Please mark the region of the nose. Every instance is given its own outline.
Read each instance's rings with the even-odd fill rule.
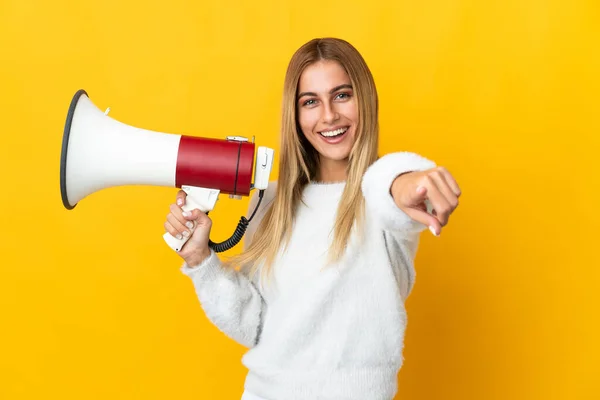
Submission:
[[[330,124],[338,120],[339,118],[339,114],[333,105],[332,105],[328,103],[324,103],[322,119],[324,123]]]

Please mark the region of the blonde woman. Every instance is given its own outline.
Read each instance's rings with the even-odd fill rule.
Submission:
[[[208,245],[211,220],[199,210],[183,214],[181,207],[185,201],[185,193],[180,191],[165,224],[168,233],[192,235],[180,253],[184,261],[182,272],[190,277],[206,315],[226,335],[249,348],[241,361],[249,369],[242,400],[342,399],[371,400],[392,399],[397,391],[397,375],[401,366],[406,317],[404,303],[414,284],[414,260],[420,233],[428,227],[437,237],[459,203],[460,189],[449,171],[416,154],[400,152],[378,157],[378,98],[373,78],[364,60],[353,46],[341,39],[325,38],[310,41],[297,50],[290,61],[284,84],[279,179],[271,184],[247,230],[243,253],[224,264]],[[254,212],[259,196],[253,195],[248,212]],[[187,221],[197,221],[193,232],[185,226]]]

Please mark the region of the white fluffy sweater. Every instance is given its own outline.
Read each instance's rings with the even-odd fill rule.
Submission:
[[[364,174],[362,187],[366,208],[366,231],[362,240],[351,238],[346,254],[338,264],[323,269],[339,202],[345,183],[320,184],[311,182],[304,190],[290,244],[285,252],[280,252],[271,281],[262,281],[259,273],[252,280],[243,272],[224,268],[215,252],[197,266],[183,265],[182,272],[191,278],[200,302],[208,318],[229,337],[250,348],[243,358],[243,363],[249,370],[245,385],[247,391],[268,400],[352,400],[388,400],[393,398],[397,390],[397,374],[401,366],[406,317],[404,302],[411,290],[415,279],[414,261],[420,232],[427,227],[412,220],[396,206],[390,194],[391,183],[400,173],[434,168],[434,163],[413,153],[392,153],[380,158]],[[250,241],[255,228],[274,195],[274,189],[270,187],[247,233],[246,242]],[[256,204],[257,196],[253,196],[250,209]]]

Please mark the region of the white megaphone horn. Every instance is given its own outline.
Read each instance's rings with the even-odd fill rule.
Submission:
[[[185,212],[197,208],[207,213],[213,209],[220,193],[228,194],[233,197],[248,196],[252,189],[259,189],[259,203],[268,184],[273,162],[274,149],[266,147],[257,147],[245,137],[233,136],[223,139],[214,139],[159,132],[132,127],[109,117],[92,103],[86,91],[80,89],[73,97],[68,112],[63,136],[60,171],[60,184],[63,206],[70,211],[85,197],[97,191],[111,187],[127,185],[149,185],[182,188],[187,194],[186,203],[183,208]],[[240,241],[250,220],[242,217],[232,237],[221,243],[208,242],[215,252],[225,251]],[[180,251],[188,238],[175,238],[167,232],[163,238],[173,250]]]

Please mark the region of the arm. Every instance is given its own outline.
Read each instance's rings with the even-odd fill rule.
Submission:
[[[262,296],[254,282],[243,273],[230,268],[225,268],[214,251],[210,250],[209,256],[197,265],[189,265],[185,262],[181,269],[183,273],[191,278],[199,301],[209,320],[228,336],[246,347],[253,347],[258,341],[262,324],[262,320],[266,305]],[[253,230],[260,220],[259,215],[267,203],[266,194],[259,210],[247,229]],[[254,210],[259,196],[255,193],[250,200],[249,213]],[[251,240],[244,240],[245,249]]]
[[[435,167],[435,163],[413,153],[400,152],[387,154],[379,159],[369,167],[363,178],[362,187],[368,218],[372,218],[377,226],[382,229],[387,254],[398,282],[401,296],[405,300],[412,290],[416,276],[414,261],[419,241],[419,234],[427,227],[412,219],[398,207],[391,193],[391,189],[397,177],[409,172],[426,170]]]
[[[379,159],[367,170],[363,179],[363,187],[368,217],[374,219],[377,225],[382,229],[387,253],[399,279],[402,295],[405,299],[413,287],[415,275],[414,262],[419,240],[419,233],[429,226],[435,236],[439,236],[441,227],[447,225],[449,216],[457,207],[461,191],[454,177],[444,167],[437,167],[433,162],[413,153],[391,153]]]

